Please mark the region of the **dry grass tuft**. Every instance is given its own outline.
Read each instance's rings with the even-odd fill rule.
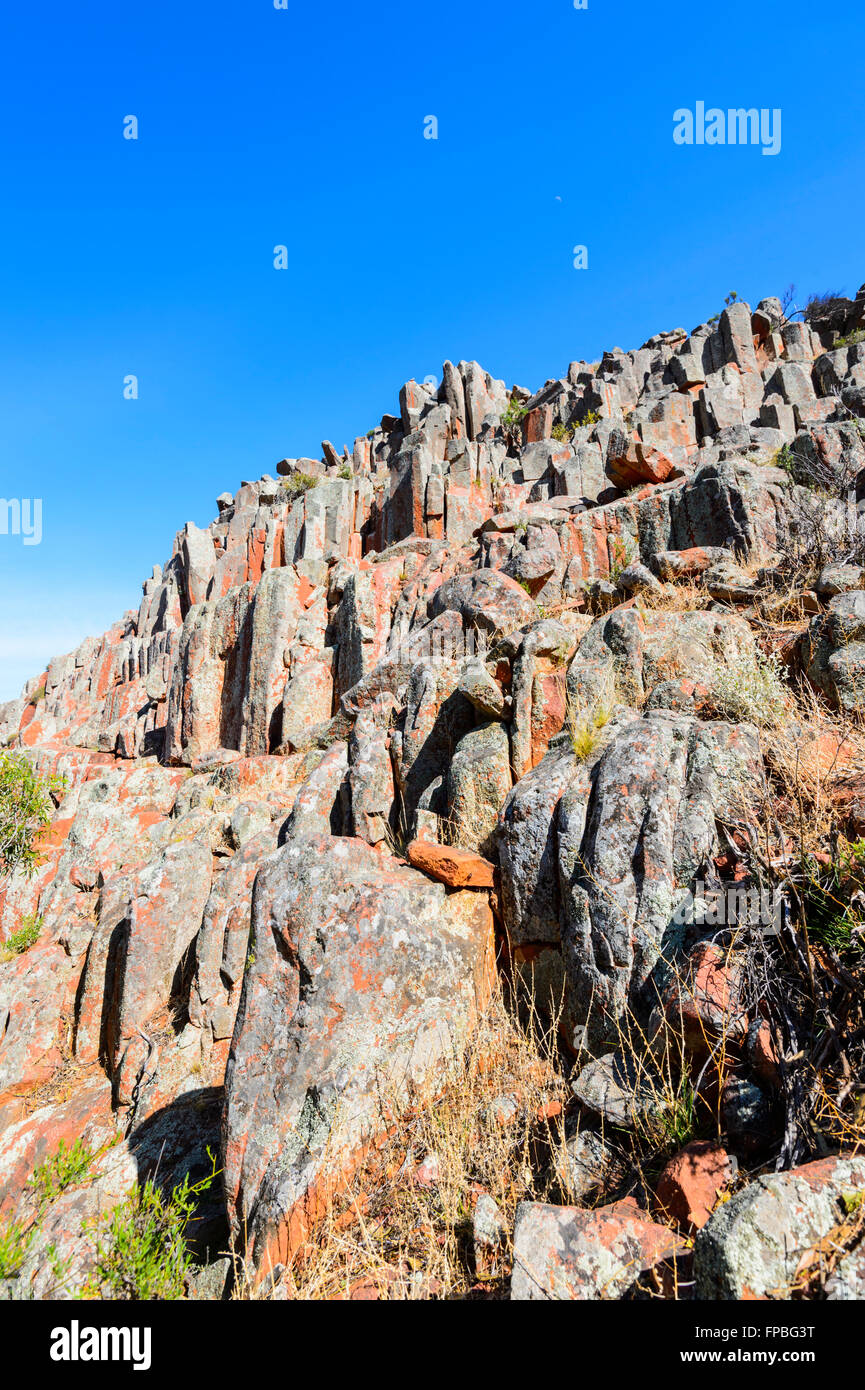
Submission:
[[[533,1009],[524,1027],[514,1019],[499,993],[490,1005],[464,1055],[454,1060],[437,1100],[402,1123],[379,1150],[374,1163],[354,1174],[307,1245],[298,1251],[276,1285],[266,1279],[257,1294],[241,1267],[235,1296],[313,1300],[380,1297],[399,1300],[506,1298],[511,1265],[511,1239],[516,1207],[521,1200],[550,1200],[549,1155],[564,1140],[563,1111],[570,1094],[556,1059],[555,1022],[544,1026]],[[479,1262],[476,1258],[472,1233],[473,1208],[483,1193],[494,1199],[502,1219],[502,1245]]]

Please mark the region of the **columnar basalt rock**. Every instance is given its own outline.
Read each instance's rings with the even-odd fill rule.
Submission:
[[[491,921],[485,896],[468,891],[445,898],[445,888],[357,840],[300,832],[260,871],[254,889],[250,946],[253,958],[246,974],[226,1076],[224,1151],[227,1189],[237,1238],[262,1263],[283,1261],[314,1219],[327,1175],[327,1158],[356,1153],[383,1131],[413,1096],[433,1093],[442,1069],[460,1048],[491,986]]]
[[[104,634],[55,659],[0,709],[0,746],[63,778],[36,873],[0,879],[0,1198],[45,1151],[46,1135],[80,1132],[103,1144],[121,1125],[131,1154],[168,1130],[173,1155],[201,1154],[220,1122],[228,1209],[238,1243],[260,1272],[286,1259],[366,1148],[408,1108],[432,1097],[493,988],[493,922],[510,984],[537,988],[539,1008],[576,1059],[572,1102],[588,1125],[561,1171],[564,1196],[603,1195],[609,1174],[626,1175],[597,1125],[633,1122],[640,1086],[629,1086],[621,1033],[635,1017],[652,1039],[674,1013],[683,1022],[687,1057],[718,1041],[755,1074],[723,1076],[716,1105],[734,1149],[753,1154],[748,1106],[772,1117],[784,1062],[761,1020],[743,1004],[726,944],[687,936],[677,912],[699,876],[738,871],[736,823],[767,787],[757,730],[713,719],[718,673],[759,666],[759,649],[780,650],[830,703],[853,715],[865,690],[861,553],[828,557],[793,635],[753,622],[758,586],[789,554],[806,552],[822,494],[801,484],[831,476],[850,483],[826,524],[855,538],[865,481],[865,291],[790,323],[777,300],[729,304],[717,320],[571,365],[537,392],[496,381],[475,362],[444,363],[440,386],[407,381],[392,412],[342,452],[325,440],[321,458],[290,458],[218,498],[210,525],[186,524],[144,584],[140,602]],[[526,1203],[518,1217],[513,1297],[632,1296],[644,1277],[662,1281],[682,1252],[670,1229],[620,1201],[603,1214]],[[713,1151],[700,1194],[672,1201],[674,1164],[663,1197],[684,1229],[696,1228],[699,1296],[764,1296],[779,1273],[762,1207],[790,1192],[752,1184],[712,1211],[715,1178],[730,1166]],[[838,1211],[823,1182],[803,1167],[792,1194],[814,1240]],[[681,611],[676,584],[700,590],[699,611]],[[128,1168],[98,1174],[107,1199]],[[39,939],[17,955],[23,925]]]

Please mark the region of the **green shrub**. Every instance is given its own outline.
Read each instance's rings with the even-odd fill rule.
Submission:
[[[636,553],[632,544],[623,538],[617,537],[611,542],[610,581],[615,585],[623,571],[636,559]]]
[[[186,1279],[192,1261],[185,1237],[187,1228],[195,1213],[198,1197],[209,1188],[217,1175],[214,1158],[208,1149],[213,1171],[198,1183],[190,1183],[189,1175],[166,1197],[151,1179],[134,1188],[96,1232],[96,1252],[93,1271],[85,1285],[84,1296],[103,1299],[141,1301],[154,1300],[167,1301],[183,1299]]]
[[[354,475],[351,466],[346,463],[340,466],[338,473],[339,478],[346,480],[352,479]]]
[[[0,1225],[0,1279],[13,1278],[18,1274],[27,1252],[33,1232],[20,1223],[13,1221],[6,1225]]]
[[[42,1206],[57,1198],[66,1188],[82,1181],[96,1156],[96,1152],[84,1145],[78,1137],[69,1147],[62,1138],[55,1152],[34,1169],[28,1184]]]
[[[49,823],[52,811],[51,793],[62,790],[66,780],[55,775],[45,778],[39,776],[28,758],[19,754],[1,753],[0,758],[0,878],[19,870],[31,876],[38,866],[37,840],[40,834]]]
[[[808,878],[802,897],[809,937],[839,956],[859,956],[865,945],[865,926],[850,901],[855,896],[860,902],[865,891],[865,841],[859,840],[839,849],[828,871],[815,861],[806,861],[804,865]]]
[[[736,661],[720,662],[715,665],[711,677],[711,701],[721,718],[752,723],[759,726],[777,726],[790,714],[792,701],[790,691],[781,674],[779,658],[775,652],[768,656],[756,649],[754,654]]]
[[[296,472],[283,479],[283,485],[285,491],[293,498],[297,498],[313,488],[317,485],[318,480],[315,476],[300,472]]]
[[[610,666],[599,672],[599,681],[591,704],[584,703],[570,693],[566,699],[566,724],[572,749],[577,759],[582,760],[588,758],[598,745],[603,730],[609,723],[615,709],[618,693],[614,668]]]
[[[593,410],[588,410],[574,425],[575,429],[592,426],[598,423],[600,418],[599,414]]]
[[[36,941],[40,933],[43,921],[42,916],[34,914],[23,914],[21,920],[21,925],[18,930],[12,933],[0,947],[0,954],[9,957],[15,956],[25,953]]]
[[[516,399],[512,399],[501,418],[501,424],[504,430],[510,432],[515,430],[521,423],[527,412],[527,408],[519,403]]]

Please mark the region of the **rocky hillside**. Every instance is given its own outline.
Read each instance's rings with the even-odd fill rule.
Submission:
[[[0,760],[30,762],[54,800],[35,872],[0,876],[0,1287],[6,1297],[549,1298],[865,1298],[865,1030],[861,915],[865,901],[865,535],[865,285],[856,298],[815,301],[788,320],[778,299],[731,303],[711,322],[570,367],[535,393],[494,380],[475,362],[445,363],[439,388],[407,382],[398,409],[341,454],[325,441],[321,459],[283,459],[269,475],[222,494],[207,530],[188,523],[143,586],[142,602],[105,634],[56,659],[0,712]],[[148,1211],[166,1238],[132,1276],[119,1230],[144,1243]]]

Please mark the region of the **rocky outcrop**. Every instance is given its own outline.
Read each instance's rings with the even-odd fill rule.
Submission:
[[[832,535],[863,492],[865,356],[856,336],[865,319],[863,295],[803,324],[785,322],[778,301],[729,305],[716,321],[570,366],[536,393],[494,380],[475,362],[444,363],[440,386],[406,382],[393,412],[341,453],[325,441],[320,459],[283,458],[269,474],[220,495],[208,527],[187,523],[143,586],[142,601],[107,632],[55,660],[0,710],[0,746],[61,778],[36,873],[0,879],[0,1200],[7,1210],[55,1135],[118,1147],[94,1169],[92,1192],[72,1192],[54,1211],[22,1277],[35,1297],[50,1296],[43,1268],[52,1240],[85,1279],[93,1250],[68,1232],[117,1200],[162,1148],[179,1176],[220,1140],[225,1192],[213,1199],[254,1279],[284,1264],[355,1168],[378,1153],[379,1140],[434,1099],[490,997],[496,955],[514,1001],[530,1000],[572,1061],[563,1151],[532,1129],[528,1147],[566,1200],[609,1202],[593,1211],[524,1202],[514,1231],[513,1298],[667,1295],[684,1265],[681,1236],[696,1232],[698,1297],[767,1296],[789,1276],[789,1249],[821,1241],[837,1215],[838,1191],[861,1182],[849,1159],[758,1180],[716,1205],[739,1154],[754,1162],[767,1152],[786,1075],[777,1039],[748,998],[738,941],[697,929],[684,911],[699,881],[743,883],[747,813],[768,789],[757,729],[712,718],[723,677],[776,649],[845,715],[858,711],[865,639],[860,563],[823,563],[802,605],[811,616],[777,632],[756,606],[786,555],[807,550],[820,497],[807,482],[844,475],[854,490],[825,521]],[[648,1213],[630,1198],[608,1201],[634,1175],[606,1129],[631,1143],[671,1107],[658,1104],[665,1031],[674,1025],[694,1075],[716,1051],[734,1057],[710,1100],[727,1144],[670,1155]],[[504,1269],[512,1231],[490,1192],[471,1191],[478,1270]],[[505,1126],[524,1113],[518,1085],[493,1107]],[[637,1062],[623,1044],[634,1023],[652,1046]],[[674,585],[698,592],[699,606],[684,612]],[[859,1277],[838,1267],[838,1298]]]
[[[514,1272],[511,1285],[511,1298],[517,1301],[540,1300],[591,1300],[620,1298],[635,1290],[652,1274],[661,1289],[664,1266],[671,1269],[684,1246],[666,1226],[652,1221],[631,1198],[594,1210],[526,1203],[518,1209],[514,1239]]]

